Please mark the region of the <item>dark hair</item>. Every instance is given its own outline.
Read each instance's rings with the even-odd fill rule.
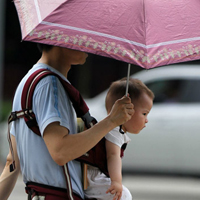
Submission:
[[[42,53],[44,51],[48,52],[48,51],[52,49],[53,45],[49,45],[40,43],[37,43],[37,46],[40,52]]]
[[[109,88],[105,101],[107,111],[109,111],[112,107],[114,105],[115,101],[121,98],[125,95],[126,88],[127,78],[123,78],[119,80],[114,82],[113,82]],[[139,99],[142,93],[146,93],[150,98],[154,99],[154,95],[152,91],[141,81],[137,79],[130,78],[129,81],[129,85],[128,92],[132,101],[132,102]]]

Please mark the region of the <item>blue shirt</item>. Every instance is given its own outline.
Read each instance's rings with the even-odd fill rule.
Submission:
[[[66,183],[62,167],[56,164],[51,157],[44,142],[43,137],[38,136],[29,129],[26,124],[23,118],[22,118],[12,123],[11,134],[15,136],[17,144],[17,149],[22,173],[24,182],[26,183],[29,181],[35,182],[61,188],[66,188]],[[63,87],[58,78],[54,76],[47,76],[40,81],[37,85],[34,91],[33,98],[33,112],[35,113],[39,128],[42,136],[46,127],[53,122],[59,122],[61,126],[65,127],[69,130],[69,134],[77,134],[76,117],[75,112],[71,102],[68,97]],[[79,162],[75,161],[70,161],[68,164],[70,175],[71,177],[72,189],[84,199],[84,193],[82,187],[82,177],[81,166]],[[42,68],[48,69],[60,75],[62,78],[67,80],[64,76],[54,69],[47,65],[39,63],[33,66],[33,67],[22,80],[19,85],[16,91],[13,103],[12,111],[17,111],[21,110],[21,95],[24,84],[28,77],[35,71]]]

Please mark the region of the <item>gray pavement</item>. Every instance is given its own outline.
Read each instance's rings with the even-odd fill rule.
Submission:
[[[129,177],[125,177],[123,183],[128,187],[132,194],[134,200],[200,200],[200,179],[192,178],[188,178],[166,177],[160,177],[146,176],[148,177],[142,176],[131,176]]]
[[[127,175],[123,177],[123,184],[131,191],[133,198],[133,200],[200,200],[200,179],[196,178],[188,178],[166,177],[161,177],[155,176],[157,177],[149,176],[127,176]],[[27,199],[27,197],[24,191],[24,184],[22,180],[22,179],[21,175],[18,180],[14,190],[8,200],[23,200]]]
[[[22,179],[21,175],[20,175],[13,191],[8,199],[9,200],[26,200],[27,198],[27,196],[25,192],[25,186]]]

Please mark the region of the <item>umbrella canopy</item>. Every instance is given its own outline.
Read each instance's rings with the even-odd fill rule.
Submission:
[[[135,64],[148,69],[153,67],[192,60],[200,59],[200,27],[199,23],[200,17],[200,0],[111,0],[107,1],[97,0],[13,0],[17,9],[21,26],[22,38],[23,40],[59,46],[79,50],[120,60],[129,63]]]

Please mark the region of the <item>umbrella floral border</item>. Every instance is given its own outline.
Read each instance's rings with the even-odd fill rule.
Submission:
[[[168,48],[167,45],[161,45],[158,51],[148,56],[147,50],[140,46],[140,50],[136,50],[132,44],[126,43],[126,45],[123,43],[114,39],[113,38],[113,42],[108,42],[103,36],[97,41],[95,35],[95,40],[91,33],[90,36],[83,34],[77,34],[71,35],[67,34],[63,31],[56,29],[49,28],[48,30],[43,31],[37,28],[30,32],[30,34],[23,40],[39,42],[42,40],[43,43],[62,46],[68,46],[75,49],[93,53],[95,50],[97,54],[102,55],[107,57],[111,57],[118,60],[124,60],[130,63],[139,65],[143,67],[145,64],[147,69],[154,67],[154,64],[158,66],[167,64],[170,61],[175,61],[173,63],[177,62],[182,59],[186,59],[191,60],[191,56],[198,56],[200,53],[200,42],[198,39],[193,41],[194,44],[189,44],[183,45],[182,43],[177,45],[177,43],[173,50],[172,47]],[[129,46],[132,45],[132,47]]]

